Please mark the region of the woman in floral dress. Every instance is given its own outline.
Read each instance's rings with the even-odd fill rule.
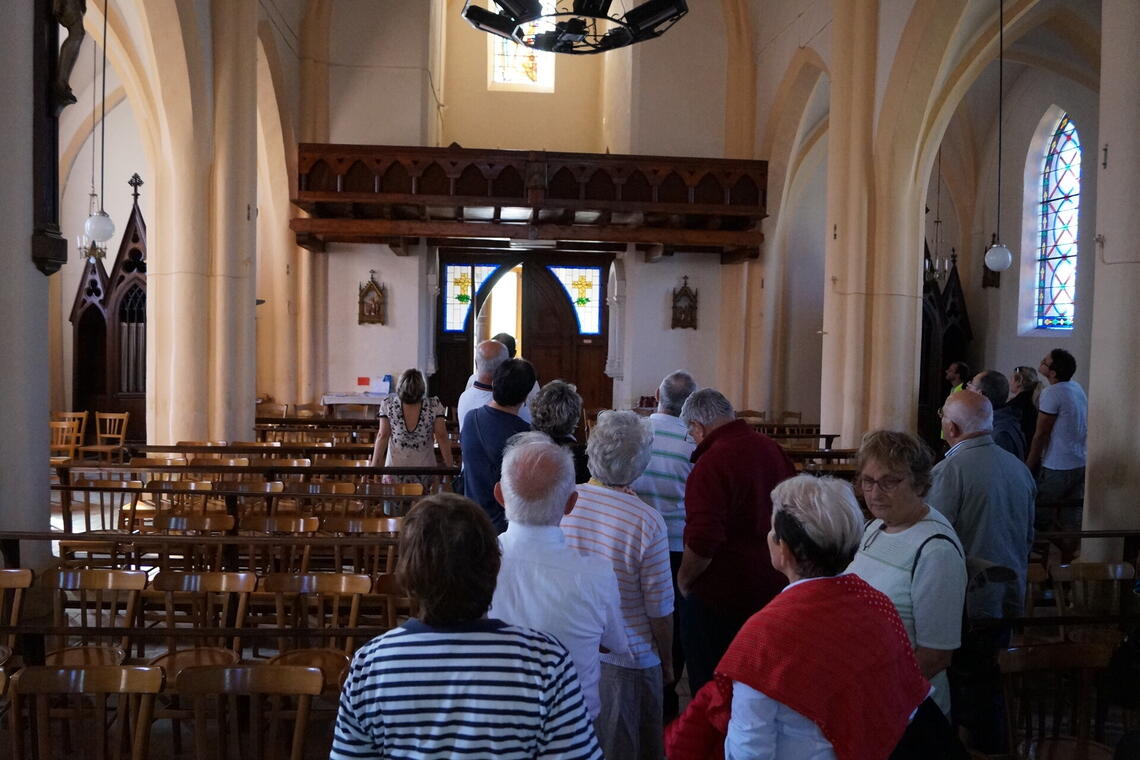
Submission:
[[[434,467],[438,465],[434,445],[438,442],[445,466],[453,466],[453,459],[444,419],[445,409],[436,397],[427,397],[425,379],[419,369],[405,370],[397,381],[396,394],[384,398],[379,407],[379,426],[371,462],[372,466]],[[385,482],[422,482],[427,488],[436,476],[385,476]]]

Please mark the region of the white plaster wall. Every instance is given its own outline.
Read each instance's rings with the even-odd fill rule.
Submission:
[[[689,13],[662,37],[632,47],[631,150],[634,154],[679,156],[723,157],[726,79],[725,31],[721,3],[706,1],[689,3]]]
[[[428,72],[430,3],[420,0],[338,0],[334,5],[330,34],[330,141],[336,143],[408,145],[425,145],[428,137],[428,117],[431,91]]]
[[[306,0],[272,0],[272,2],[261,4],[260,18],[271,23],[274,33],[281,70],[282,81],[284,85],[277,95],[283,106],[282,118],[288,120],[289,125],[296,133],[299,127],[300,71],[300,31]]]
[[[1026,69],[1007,90],[1003,165],[1002,236],[1015,254],[1015,265],[1001,275],[1001,288],[981,288],[982,258],[994,227],[996,180],[996,126],[988,131],[989,139],[982,149],[985,159],[979,174],[979,221],[965,255],[971,258],[969,278],[965,281],[967,302],[975,337],[969,361],[975,366],[999,369],[1008,374],[1018,365],[1036,366],[1051,348],[1065,348],[1078,360],[1077,381],[1087,388],[1091,338],[1095,248],[1096,182],[1099,160],[1097,137],[1099,116],[1097,95],[1070,80],[1036,69]],[[1025,204],[1040,197],[1040,183],[1023,187],[1027,153],[1031,139],[1047,109],[1054,104],[1074,117],[1082,145],[1082,178],[1079,221],[1076,327],[1071,331],[1037,331],[1028,335],[1019,330],[1018,299],[1021,289],[1032,287],[1034,270],[1032,266],[1019,267],[1018,258],[1034,257],[1035,251],[1024,243],[1034,237],[1036,218],[1026,214]]]
[[[147,159],[134,113],[128,100],[124,100],[107,113],[105,196],[103,205],[115,224],[115,234],[108,244],[104,265],[109,276],[132,208],[132,189],[127,183],[133,173],[138,173],[145,183],[139,190],[139,202],[144,217],[153,227],[155,175]],[[88,137],[71,167],[61,192],[61,232],[69,244],[68,261],[55,276],[60,278],[61,297],[62,357],[64,397],[70,409],[73,380],[73,333],[69,318],[85,262],[78,254],[75,239],[81,234],[88,215],[92,149],[96,150],[96,193],[99,188],[99,150],[101,128]],[[108,77],[108,91],[117,82],[109,72]],[[89,102],[90,92],[85,99],[81,96],[80,102]]]
[[[818,422],[820,418],[820,398],[822,364],[825,236],[826,228],[826,147],[817,148],[822,154],[801,173],[792,187],[790,203],[784,213],[789,215],[788,234],[784,244],[789,264],[783,285],[786,320],[781,338],[784,342],[784,372],[776,375],[784,378],[783,409],[802,412],[804,422]]]
[[[882,0],[879,9],[876,66],[876,86],[874,110],[876,130],[880,117],[880,111],[894,63],[895,54],[904,29],[914,6],[914,0]]]
[[[420,292],[423,281],[424,259],[420,256],[397,257],[384,245],[334,245],[324,254],[330,258],[328,297],[328,334],[329,356],[327,374],[329,387],[321,391],[343,392],[356,390],[356,377],[363,376],[397,375],[405,369],[416,366],[420,360],[421,322],[428,318],[421,308]],[[357,324],[359,287],[369,279],[369,269],[376,269],[376,280],[385,285],[388,297],[387,325]]]
[[[721,272],[738,270],[721,268],[715,255],[678,253],[653,263],[646,263],[641,253],[627,256],[624,263],[626,280],[625,336],[623,361],[624,382],[614,384],[614,408],[631,408],[642,395],[652,395],[664,376],[677,369],[686,369],[702,387],[713,384],[719,343],[717,337],[720,327],[720,306],[717,295],[721,292]],[[688,286],[698,292],[698,329],[671,329],[672,290],[682,287],[682,275],[689,275]]]
[[[803,3],[790,3],[785,0],[753,0],[751,4],[755,51],[758,75],[757,90],[757,131],[758,145],[763,143],[777,89],[796,51],[802,47],[809,47],[818,52],[826,64],[830,64],[832,0],[813,0]]]
[[[606,152],[621,154],[632,154],[631,139],[631,115],[630,102],[632,81],[631,76],[633,48],[627,47],[606,53],[603,57],[602,114],[602,143]]]

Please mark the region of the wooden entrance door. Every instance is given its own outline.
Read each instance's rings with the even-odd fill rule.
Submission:
[[[483,280],[475,268],[469,274],[481,284],[476,293],[469,293],[470,304],[461,328],[448,330],[448,310],[458,306],[450,301],[457,289],[445,282],[441,285],[436,340],[437,372],[431,379],[431,390],[445,405],[454,406],[473,368],[476,317],[501,275],[522,263],[522,330],[520,348],[522,355],[534,364],[541,384],[560,377],[577,385],[586,410],[611,407],[612,403],[612,380],[604,374],[607,351],[608,312],[605,301],[605,282],[611,261],[610,257],[536,254],[457,255],[440,258],[440,273],[447,276],[451,265],[497,266],[496,272]],[[595,331],[583,333],[569,294],[550,270],[549,266],[586,266],[598,268],[600,283],[595,295],[601,316]]]
[[[607,336],[604,285],[599,294],[602,313],[597,334],[583,334],[569,294],[543,261],[527,261],[523,267],[523,320],[522,350],[526,358],[534,364],[541,384],[557,378],[576,384],[586,411],[610,407],[612,403],[612,379],[604,374],[607,351]],[[601,267],[603,281],[609,267]]]

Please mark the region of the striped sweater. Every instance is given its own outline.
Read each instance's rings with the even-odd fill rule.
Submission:
[[[667,527],[669,548],[671,552],[683,552],[683,535],[685,524],[685,509],[684,498],[687,478],[694,467],[690,460],[696,444],[688,434],[687,425],[677,417],[662,413],[655,413],[649,416],[654,432],[651,458],[643,474],[631,486],[644,501],[662,514]]]
[[[342,692],[330,759],[377,758],[477,758],[488,760],[535,758],[598,760],[602,757],[569,653],[556,639],[546,634],[484,618],[461,625],[434,627],[413,620],[369,642],[356,653]]]
[[[618,583],[622,614],[629,646],[629,654],[602,654],[601,662],[625,668],[642,669],[660,665],[660,659],[654,647],[650,619],[664,617],[672,613],[674,600],[664,519],[658,512],[635,496],[590,482],[577,486],[578,497],[572,512],[563,518],[561,526],[569,546],[583,553],[604,557],[612,564]]]

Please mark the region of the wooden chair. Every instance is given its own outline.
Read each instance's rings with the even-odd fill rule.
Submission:
[[[336,481],[312,483],[308,482],[286,481],[284,491],[287,496],[277,498],[275,506],[275,514],[347,515],[352,507],[351,496],[356,493],[356,484],[346,481]],[[306,496],[318,496],[338,495],[345,498],[306,498]],[[357,509],[361,506],[356,502]]]
[[[94,480],[80,479],[76,484],[94,489],[108,489],[75,492],[72,496],[73,517],[77,504],[83,511],[85,533],[106,536],[106,540],[66,540],[59,543],[60,567],[119,568],[130,564],[133,548],[126,535],[122,541],[113,540],[115,536],[129,533],[134,523],[143,486],[142,481]]]
[[[0,624],[12,626],[19,625],[23,608],[25,592],[33,582],[33,570],[21,568],[14,569],[0,569]],[[0,674],[11,659],[17,644],[17,635],[13,632],[0,634]]]
[[[737,418],[742,418],[751,421],[766,421],[766,412],[757,410],[745,409],[743,410],[737,410],[736,413]]]
[[[396,544],[382,544],[378,542],[374,545],[345,547],[338,544],[333,547],[332,568],[337,572],[349,572],[367,575],[374,579],[383,573],[391,573],[395,570]],[[364,517],[330,516],[321,521],[321,532],[339,537],[358,537],[369,536],[394,538],[399,536],[401,519],[396,517]]]
[[[53,612],[53,626],[60,628],[75,626],[97,630],[93,632],[80,632],[73,636],[60,635],[47,637],[45,664],[57,666],[118,665],[123,662],[129,645],[128,638],[115,629],[130,627],[135,621],[139,594],[146,585],[146,572],[112,569],[50,570],[41,577],[39,586],[52,592]]]
[[[1040,605],[1043,603],[1055,605],[1055,596],[1047,596],[1047,586],[1049,582],[1049,574],[1047,568],[1040,563],[1030,562],[1027,568],[1023,615],[1027,617],[1035,617],[1042,613]],[[1064,640],[1058,629],[1052,626],[1027,626],[1025,630],[1014,633],[1012,640],[1014,646],[1039,645],[1049,643],[1059,643]],[[1054,609],[1043,610],[1046,616],[1057,614]]]
[[[50,463],[54,465],[65,464],[75,458],[80,445],[80,441],[78,424],[75,420],[49,421],[51,441],[49,448]]]
[[[302,760],[311,700],[322,692],[323,678],[320,669],[285,665],[255,665],[226,667],[204,666],[186,668],[177,679],[177,692],[192,699],[195,728],[195,760],[221,760],[227,757],[267,760],[287,757],[291,760]],[[236,700],[240,696],[249,698],[248,715],[244,715]]]
[[[1117,616],[1121,614],[1121,600],[1130,595],[1133,581],[1136,574],[1135,567],[1126,563],[1093,563],[1079,562],[1055,567],[1050,571],[1057,603],[1058,615],[1066,617],[1079,616]],[[1088,643],[1102,643],[1115,647],[1124,638],[1119,626],[1066,626],[1062,630],[1066,639]]]
[[[288,409],[288,405],[283,403],[264,402],[256,405],[256,417],[263,417],[265,418],[274,417],[285,418]]]
[[[278,572],[308,573],[312,547],[307,543],[301,545],[294,543],[289,545],[248,544],[246,561],[248,569],[262,575]],[[252,515],[241,519],[239,533],[247,535],[294,537],[313,536],[319,528],[320,522],[317,517]]]
[[[237,497],[237,513],[239,517],[257,514],[266,515],[271,513],[270,503],[274,498],[270,495],[284,493],[284,482],[279,480],[269,481],[246,481],[214,481],[212,490],[219,492],[237,492],[241,495]],[[218,511],[226,511],[227,507],[223,496],[211,497],[209,508]]]
[[[786,410],[781,413],[779,421],[782,424],[797,423],[802,423],[803,413],[800,411],[788,411]]]
[[[151,495],[149,504],[140,504],[136,509],[136,522],[135,529],[145,531],[148,523],[152,525],[158,514],[205,514],[209,507],[209,493],[213,487],[212,481],[204,480],[150,480],[144,488],[144,492]],[[194,492],[192,493],[169,493],[174,490]]]
[[[350,659],[343,651],[329,648],[290,649],[267,660],[268,665],[300,666],[310,668],[315,667],[321,671],[324,683],[322,692],[327,696],[338,695],[347,675]]]
[[[1001,653],[999,659],[1007,716],[1008,745],[1013,758],[1048,760],[1112,760],[1112,749],[1092,739],[1091,725],[1095,716],[1094,677],[1107,668],[1112,654],[1111,648],[1095,645],[1063,643],[1013,648]]]
[[[73,412],[69,411],[55,411],[51,413],[51,421],[76,421],[78,424],[78,445],[82,445],[85,441],[87,421],[90,415],[86,410]]]
[[[78,451],[84,455],[89,453],[96,454],[101,461],[109,462],[116,461],[123,462],[126,452],[124,445],[127,428],[130,416],[130,412],[116,413],[107,413],[97,412],[95,416],[96,428],[96,444],[80,446]]]
[[[266,576],[259,583],[259,590],[274,595],[276,627],[293,629],[294,636],[280,636],[278,642],[279,652],[313,647],[339,650],[350,656],[355,649],[355,638],[351,636],[314,637],[311,632],[333,628],[355,628],[359,621],[361,598],[371,590],[373,580],[364,574],[335,573],[277,573]]]
[[[162,570],[175,570],[199,572],[221,571],[224,548],[221,544],[208,545],[195,542],[194,537],[224,535],[233,531],[236,521],[233,516],[222,513],[200,513],[196,514],[162,514],[155,517],[154,532],[162,535],[173,536],[185,536],[188,540],[184,543],[165,542],[146,545],[144,540],[136,541],[138,557],[136,561],[139,565],[148,564],[147,557],[153,556],[158,558],[149,562],[150,566],[156,566]]]
[[[165,653],[149,659],[148,665],[162,667],[168,679],[162,704],[156,712],[155,719],[171,719],[175,752],[181,752],[181,721],[192,718],[192,712],[183,706],[176,688],[178,676],[185,668],[205,665],[220,666],[237,665],[241,659],[241,637],[212,636],[188,638],[179,636],[180,631],[190,630],[201,631],[224,628],[240,628],[244,625],[250,596],[256,586],[256,575],[249,573],[163,571],[156,576],[143,596],[145,614],[148,600],[160,597],[163,611],[157,615],[167,632]]]
[[[294,409],[294,416],[301,418],[308,418],[323,417],[325,414],[325,409],[323,404],[297,404]]]
[[[81,667],[25,667],[11,679],[9,721],[13,760],[23,760],[29,756],[26,743],[34,738],[35,756],[41,760],[64,756],[141,760],[147,758],[155,694],[160,693],[164,680],[162,669],[154,667],[103,666]]]
[[[362,419],[370,417],[369,412],[369,406],[362,404],[339,404],[333,406],[333,418],[338,419]],[[379,402],[379,397],[376,402]]]
[[[385,573],[377,577],[374,582],[372,592],[362,603],[362,624],[376,624],[390,629],[397,627],[404,621],[413,616],[412,601],[394,573]],[[380,610],[377,619],[371,618],[375,610]]]
[[[412,497],[421,496],[424,492],[423,483],[367,483],[358,485],[356,491],[357,495],[372,496]],[[405,499],[400,501],[368,502],[357,502],[357,511],[366,516],[401,516],[412,505],[409,500]]]

